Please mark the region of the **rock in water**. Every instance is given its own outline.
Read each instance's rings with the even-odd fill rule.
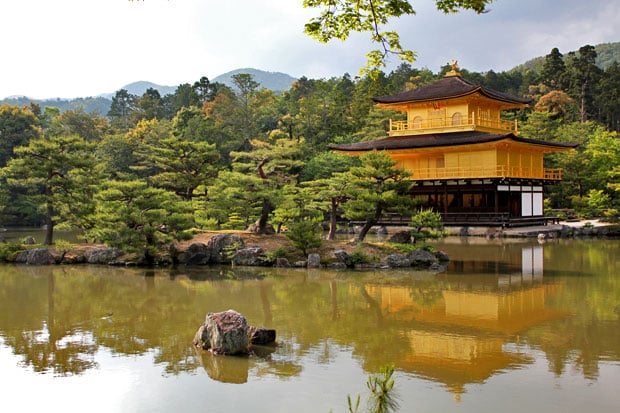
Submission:
[[[321,266],[320,259],[320,255],[316,253],[312,253],[308,255],[308,259],[307,264],[308,268],[318,268]]]
[[[248,326],[246,318],[241,314],[234,310],[227,310],[227,311],[216,313],[208,313],[204,324],[200,326],[193,340],[194,345],[202,349],[210,349],[214,354],[235,355],[249,353],[249,348],[250,344],[261,345],[269,344],[275,342],[276,334],[275,330],[260,327]]]
[[[248,334],[251,344],[258,345],[264,345],[274,343],[276,339],[276,331],[273,329],[269,329],[250,326],[248,332]]]
[[[204,324],[198,331],[194,340],[194,344],[204,349],[208,349],[217,354],[224,354],[228,355],[241,354],[247,354],[249,349],[248,325],[245,317],[239,313],[233,310],[216,313],[208,313]]]

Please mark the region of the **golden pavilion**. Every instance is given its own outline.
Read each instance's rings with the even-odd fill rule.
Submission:
[[[503,226],[545,224],[552,217],[545,217],[543,209],[544,186],[561,180],[563,171],[544,167],[543,154],[572,150],[578,144],[551,142],[526,138],[519,135],[517,122],[501,120],[502,111],[527,107],[531,100],[514,96],[471,83],[463,78],[453,62],[452,69],[442,79],[424,86],[389,96],[377,97],[372,100],[380,107],[406,112],[406,120],[389,122],[388,138],[330,146],[337,152],[355,155],[374,150],[387,151],[399,166],[412,172],[415,183],[411,195],[421,200],[421,206],[432,208],[441,214],[446,225],[499,225]]]

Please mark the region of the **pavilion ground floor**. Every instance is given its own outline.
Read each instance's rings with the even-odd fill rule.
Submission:
[[[445,225],[450,226],[476,225],[509,227],[527,225],[545,225],[549,222],[557,221],[556,217],[545,216],[543,204],[544,194],[544,186],[550,183],[538,180],[504,179],[453,180],[417,181],[412,190],[412,196],[419,201],[418,207],[429,208],[441,214]],[[390,215],[384,223],[389,225],[393,220],[406,219]]]

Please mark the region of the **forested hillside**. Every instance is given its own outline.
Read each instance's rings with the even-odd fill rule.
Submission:
[[[600,69],[605,70],[611,66],[615,62],[620,62],[620,42],[616,42],[612,43],[605,43],[596,45],[595,48],[596,55],[595,63]],[[537,72],[541,71],[545,58],[544,56],[539,56],[520,65],[509,71],[518,71],[523,73],[528,70],[533,70]],[[569,51],[565,55],[565,60],[567,59],[571,52]],[[571,51],[574,53],[577,51]]]
[[[52,107],[0,105],[0,225],[47,225],[50,243],[56,225],[79,229],[86,240],[103,242],[125,248],[130,247],[149,256],[154,249],[186,235],[189,228],[245,228],[251,224],[278,226],[320,221],[356,196],[351,190],[351,170],[360,173],[358,159],[331,153],[329,145],[384,137],[389,119],[402,119],[402,114],[377,108],[370,98],[414,88],[438,79],[451,68],[447,66],[437,73],[403,64],[394,71],[377,76],[352,79],[349,75],[327,79],[300,78],[281,94],[262,87],[249,73],[232,75],[233,87],[204,78],[177,87],[174,93],[162,95],[151,87],[139,96],[122,89],[115,93],[107,117],[76,108],[62,111]],[[519,122],[520,136],[556,141],[581,143],[576,151],[548,157],[547,166],[564,168],[564,181],[551,189],[548,208],[573,208],[582,216],[600,216],[610,220],[617,219],[620,190],[620,146],[617,135],[620,125],[620,67],[616,61],[603,70],[596,65],[597,53],[594,47],[586,45],[565,57],[555,48],[545,57],[539,70],[477,73],[461,68],[464,77],[493,89],[532,98],[531,107],[506,114]]]

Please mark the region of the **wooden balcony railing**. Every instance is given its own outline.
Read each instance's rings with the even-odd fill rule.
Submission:
[[[417,180],[448,179],[472,179],[495,178],[522,178],[529,179],[558,180],[562,180],[562,169],[558,168],[541,168],[511,167],[505,166],[498,165],[494,166],[483,166],[466,168],[458,167],[414,169],[412,179]]]
[[[505,132],[518,133],[518,125],[517,121],[509,121],[493,120],[475,117],[473,113],[471,117],[461,117],[455,120],[451,117],[402,121],[396,121],[390,120],[389,131],[389,136],[396,136],[414,134],[427,134],[431,133],[460,131],[477,130],[491,132]]]

